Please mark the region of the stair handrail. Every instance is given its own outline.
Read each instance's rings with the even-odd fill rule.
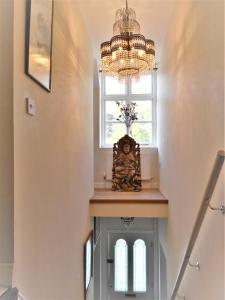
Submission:
[[[225,212],[224,204],[223,206],[222,204],[220,208],[214,208],[210,205],[210,201],[212,197],[217,181],[224,163],[225,157],[225,151],[221,150],[220,149],[217,154],[215,162],[209,179],[202,201],[190,238],[185,254],[183,261],[181,265],[180,270],[176,279],[171,298],[169,299],[173,300],[177,297],[178,293],[184,274],[189,263],[192,252],[193,249],[202,225],[206,213],[208,208],[210,208],[214,210],[221,210],[222,214],[223,213]]]

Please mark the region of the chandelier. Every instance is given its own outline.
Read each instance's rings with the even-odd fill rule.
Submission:
[[[132,225],[134,221],[134,217],[121,217],[121,219],[122,223],[127,230],[128,230],[131,225]]]
[[[113,27],[113,36],[110,41],[103,42],[101,45],[101,66],[102,72],[112,76],[116,76],[120,78],[129,77],[138,77],[142,74],[147,73],[155,68],[155,50],[154,41],[145,38],[140,32],[140,25],[136,19],[136,14],[134,10],[128,7],[127,0],[126,1],[126,8],[118,9],[116,13],[116,20]]]

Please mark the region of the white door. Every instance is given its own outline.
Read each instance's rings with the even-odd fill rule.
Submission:
[[[108,271],[108,300],[137,299],[154,300],[154,257],[153,234],[149,233],[133,232],[109,232],[108,239],[108,257],[106,262]]]

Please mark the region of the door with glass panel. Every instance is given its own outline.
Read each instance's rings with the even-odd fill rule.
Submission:
[[[109,233],[107,266],[108,268],[108,299],[111,300],[134,299],[132,298],[149,300],[154,299],[154,258],[153,235],[150,233],[114,233]]]

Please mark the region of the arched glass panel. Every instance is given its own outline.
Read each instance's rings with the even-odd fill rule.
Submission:
[[[133,246],[133,288],[134,292],[145,292],[147,291],[146,280],[147,275],[146,274],[146,245],[144,241],[140,239],[139,239],[137,240],[136,240]]]
[[[115,245],[115,257],[114,261],[115,267],[115,273],[114,288],[116,292],[124,292],[128,291],[128,249],[126,241],[122,239],[118,239]]]

